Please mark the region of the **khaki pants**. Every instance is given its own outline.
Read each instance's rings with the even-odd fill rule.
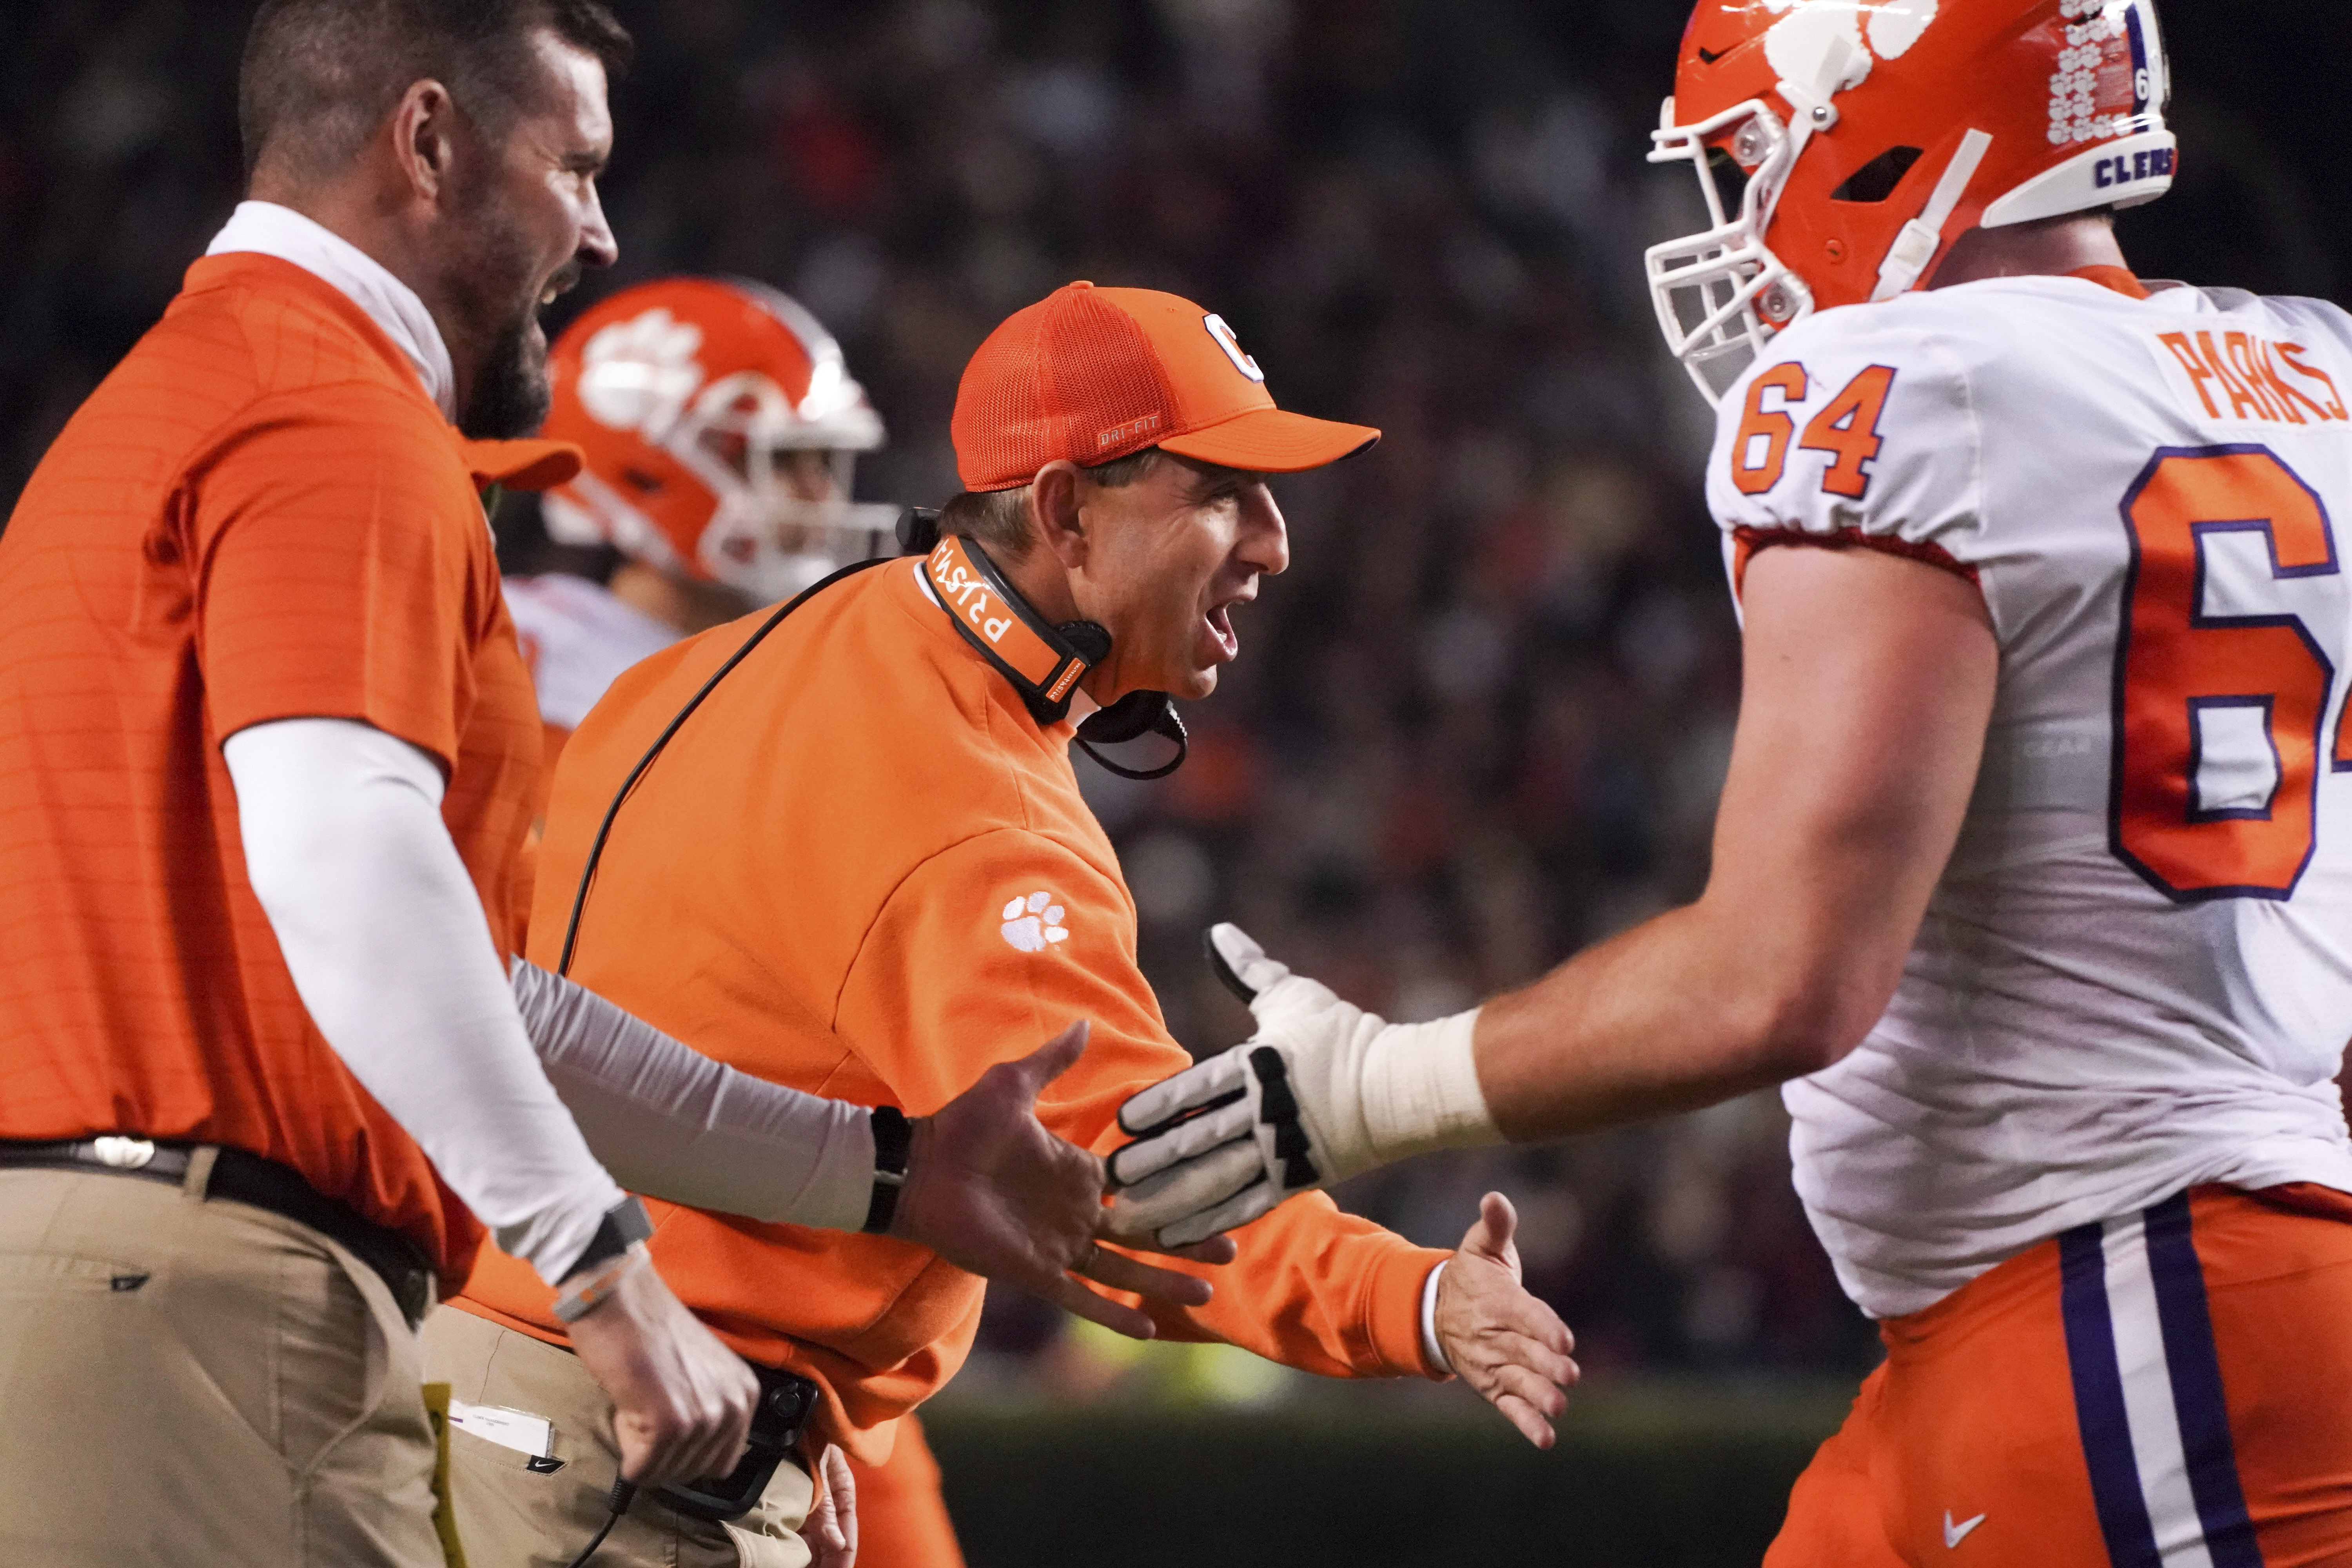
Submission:
[[[0,1563],[16,1568],[436,1568],[445,1562],[433,1523],[436,1444],[422,1397],[418,1346],[381,1278],[331,1240],[301,1225],[241,1203],[204,1201],[212,1155],[199,1151],[183,1186],[104,1172],[0,1169]]]
[[[455,1400],[521,1410],[552,1421],[554,1470],[533,1470],[530,1456],[456,1428],[451,1429],[451,1492],[470,1568],[566,1568],[603,1524],[618,1468],[610,1400],[571,1352],[455,1308],[442,1307],[429,1316],[422,1336],[428,1378],[449,1384]],[[591,1568],[806,1568],[811,1556],[796,1532],[814,1506],[814,1486],[806,1471],[789,1462],[780,1465],[761,1502],[734,1522],[714,1523],[679,1513],[650,1492],[640,1494],[592,1561]]]

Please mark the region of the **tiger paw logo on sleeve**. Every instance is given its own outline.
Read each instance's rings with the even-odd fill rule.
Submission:
[[[1041,890],[1009,900],[1003,908],[1001,934],[1011,946],[1023,952],[1034,952],[1067,940],[1070,933],[1062,923],[1066,912],[1048,890]]]

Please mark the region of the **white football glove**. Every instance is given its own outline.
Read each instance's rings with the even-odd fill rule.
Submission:
[[[1111,1154],[1108,1168],[1115,1189],[1110,1234],[1166,1247],[1189,1245],[1255,1219],[1292,1194],[1332,1184],[1383,1163],[1442,1147],[1469,1146],[1499,1141],[1477,1079],[1472,1047],[1476,1009],[1423,1025],[1394,1025],[1339,999],[1330,989],[1271,959],[1238,927],[1221,923],[1209,931],[1209,955],[1219,975],[1250,1007],[1259,1028],[1254,1038],[1136,1094],[1120,1108],[1118,1124],[1136,1139]]]

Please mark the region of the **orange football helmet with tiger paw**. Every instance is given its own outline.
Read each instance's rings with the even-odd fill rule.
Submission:
[[[596,304],[561,333],[550,354],[553,398],[544,435],[582,447],[584,470],[546,496],[542,510],[550,535],[565,543],[610,543],[646,564],[693,579],[721,583],[765,604],[787,597],[847,563],[896,550],[890,542],[898,509],[851,502],[855,455],[881,447],[886,432],[831,334],[794,300],[752,282],[680,277],[635,285]]]
[[[1712,403],[1773,335],[1820,309],[1891,299],[1930,279],[1953,239],[1966,231],[2152,201],[2171,186],[2177,149],[2165,118],[2169,79],[2153,0],[1704,0],[1690,19],[1650,161],[1690,163],[1699,181],[1711,226],[1647,252],[1648,276],[1666,342]]]

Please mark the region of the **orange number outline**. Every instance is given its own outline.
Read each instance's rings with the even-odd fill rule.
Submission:
[[[2291,899],[2316,848],[2317,773],[2336,669],[2299,615],[2208,616],[2203,611],[2207,536],[2224,531],[2260,531],[2268,544],[2273,581],[2342,574],[2331,521],[2321,497],[2268,447],[2258,444],[2159,448],[2124,497],[2120,511],[2130,551],[2115,666],[2109,828],[2112,853],[2177,904],[2235,898]],[[2263,708],[2279,780],[2264,808],[2201,810],[2195,801],[2199,708],[2218,703]]]

